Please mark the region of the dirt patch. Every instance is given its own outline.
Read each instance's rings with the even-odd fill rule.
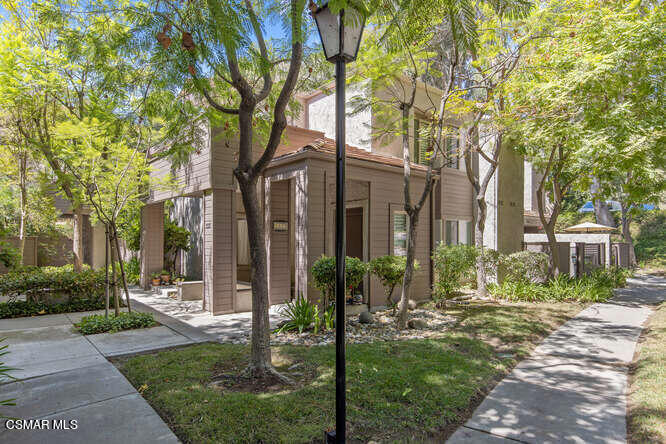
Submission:
[[[245,372],[245,368],[230,368],[221,363],[216,364],[212,370],[211,378],[208,384],[211,388],[222,391],[241,392],[257,394],[265,393],[288,392],[308,384],[316,378],[317,374],[316,370],[305,366],[304,362],[298,362],[291,365],[287,368],[277,368],[278,372],[289,379],[291,383],[287,382],[276,375],[268,375],[262,378],[253,378],[248,376]]]

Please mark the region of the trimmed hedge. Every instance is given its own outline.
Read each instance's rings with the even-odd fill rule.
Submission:
[[[156,325],[153,315],[148,313],[134,312],[130,313],[121,313],[117,316],[111,315],[107,318],[103,315],[94,315],[83,317],[81,321],[74,325],[82,335],[86,335],[109,332],[107,333],[113,333],[125,330],[144,328],[148,328]]]
[[[0,276],[0,295],[15,298],[25,295],[27,300],[37,302],[54,302],[60,299],[66,299],[69,303],[75,299],[103,299],[105,284],[105,274],[103,270],[94,270],[87,268],[80,272],[74,272],[72,264],[61,267],[25,267]]]
[[[43,315],[101,310],[105,308],[105,302],[103,298],[97,299],[82,299],[76,298],[64,303],[48,304],[43,302],[21,301],[16,301],[4,303],[0,303],[0,319]]]

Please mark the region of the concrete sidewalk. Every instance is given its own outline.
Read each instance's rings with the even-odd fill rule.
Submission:
[[[48,420],[50,428],[59,420],[76,420],[78,428],[67,430],[7,430],[5,419],[0,421],[0,443],[123,443],[177,443],[177,439],[165,423],[119,371],[104,357],[121,355],[191,343],[193,341],[164,326],[118,333],[83,336],[73,330],[72,324],[88,313],[67,314],[0,320],[0,338],[7,338],[1,343],[8,345],[8,354],[2,357],[5,365],[18,369],[11,374],[21,380],[0,385],[0,399],[16,398],[16,407],[2,407],[0,413],[14,418]]]
[[[157,321],[194,340],[206,340],[218,342],[247,343],[251,334],[252,312],[235,313],[213,316],[210,312],[203,310],[201,301],[179,301],[162,294],[157,294],[150,291],[145,291],[137,287],[132,287],[129,292],[135,308],[141,311],[153,313]],[[283,306],[278,304],[269,307],[269,320],[271,329],[277,328],[278,323],[285,319],[280,313]]]
[[[666,280],[653,277],[639,277],[630,280],[627,288],[618,290],[615,297],[607,303],[596,304],[581,312],[544,340],[531,357],[520,363],[511,374],[502,380],[475,411],[471,419],[456,431],[447,442],[451,444],[466,443],[491,443],[510,442],[539,443],[571,442],[578,443],[626,443],[626,394],[628,370],[642,326],[656,304],[666,299]]]

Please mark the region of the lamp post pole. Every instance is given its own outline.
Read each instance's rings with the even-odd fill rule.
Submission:
[[[346,72],[346,63],[356,59],[368,10],[353,7],[348,10],[350,19],[345,30],[345,9],[335,13],[329,8],[327,3],[320,7],[310,0],[310,11],[316,22],[326,58],[329,62],[335,63],[336,89],[336,110],[336,235],[335,240],[336,274],[335,283],[336,373],[336,428],[325,433],[327,443],[346,443],[346,365],[345,358],[346,302],[345,292],[346,232],[345,228],[346,210],[345,187],[345,126],[346,106],[345,102]]]
[[[336,78],[336,309],[336,443],[344,443],[346,439],[346,377],[345,346],[346,314],[345,287],[346,237],[345,222],[346,210],[345,187],[345,116],[346,112],[345,105],[345,85],[346,67],[344,59],[340,56],[335,64]],[[341,41],[344,35],[344,29],[341,18],[340,33]]]

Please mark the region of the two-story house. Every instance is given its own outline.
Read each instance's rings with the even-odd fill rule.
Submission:
[[[202,278],[204,306],[214,314],[244,311],[251,309],[251,298],[245,282],[249,281],[249,251],[243,206],[233,174],[238,142],[219,137],[217,131],[212,129],[208,146],[192,154],[187,165],[173,169],[168,158],[153,157],[151,175],[158,179],[173,174],[177,188],[154,188],[142,212],[142,284],[147,287],[149,274],[162,269],[163,218],[165,201],[171,199],[176,203],[171,215],[192,232],[193,248],[181,257],[181,273]],[[321,296],[312,284],[311,266],[322,255],[334,255],[335,164],[334,153],[334,96],[330,89],[297,96],[303,107],[301,115],[286,129],[283,140],[260,182],[269,268],[269,293],[272,304],[285,302],[299,293],[315,301]],[[367,260],[386,254],[405,255],[407,218],[403,208],[403,166],[401,140],[373,137],[373,130],[380,122],[371,109],[347,117],[346,242],[347,255]],[[433,276],[430,258],[435,245],[442,241],[452,244],[473,244],[473,193],[465,172],[464,159],[453,156],[437,172],[433,189],[421,214],[418,230],[416,258],[421,266],[412,284],[412,297],[417,300],[429,298]],[[417,90],[414,116],[410,120],[410,132],[419,132],[419,114],[433,110],[439,100],[420,83]],[[367,277],[360,289],[364,302],[369,308],[386,304],[381,284],[373,277]],[[413,163],[412,168],[412,199],[417,199],[423,189],[426,170],[424,165]],[[368,84],[349,90],[349,104],[357,94],[386,94]],[[454,128],[446,143],[453,153],[457,150],[459,138]],[[522,238],[522,189],[518,211],[521,223],[512,225],[518,239]],[[411,137],[412,159],[420,159],[418,137]],[[478,162],[475,158],[473,169],[478,172]],[[452,120],[448,124],[455,128],[456,122]]]

